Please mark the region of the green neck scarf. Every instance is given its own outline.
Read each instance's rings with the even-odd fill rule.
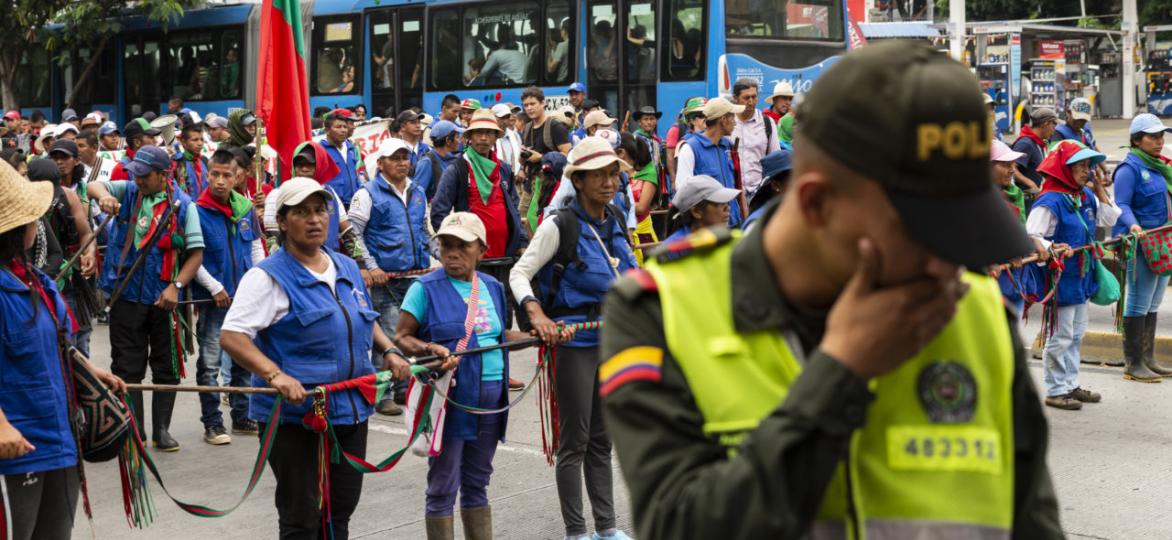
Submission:
[[[1130,149],[1130,153],[1138,158],[1150,167],[1155,169],[1161,173],[1170,191],[1172,191],[1172,165],[1161,159],[1153,157],[1139,149],[1134,147]]]
[[[635,173],[633,179],[651,183],[658,186],[658,173],[655,162],[652,161]]]
[[[465,150],[464,155],[468,160],[470,164],[472,174],[477,185],[478,191],[483,204],[487,204],[493,188],[493,183],[490,177],[498,165],[494,160],[483,156],[478,153],[469,145]]]
[[[531,234],[536,232],[539,222],[539,214],[542,210],[540,202],[542,200],[544,184],[544,175],[538,174],[533,178],[532,193],[529,206],[526,212],[526,217]]]
[[[1002,188],[1005,195],[1009,201],[1011,203],[1018,208],[1020,221],[1024,224],[1026,221],[1027,216],[1024,203],[1024,192],[1012,182],[1007,186]]]

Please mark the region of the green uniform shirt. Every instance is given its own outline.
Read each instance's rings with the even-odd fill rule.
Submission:
[[[605,418],[629,487],[638,538],[800,538],[806,533],[817,514],[837,465],[847,454],[852,431],[863,425],[872,396],[866,382],[817,348],[824,331],[826,313],[793,305],[779,292],[763,252],[760,226],[748,233],[732,255],[734,323],[742,331],[773,329],[795,338],[791,348],[807,352],[804,368],[784,401],[747,436],[731,460],[723,446],[702,431],[704,421],[681,370],[667,350],[659,298],[635,277],[627,276],[617,281],[605,304],[601,354],[605,359],[632,347],[652,347],[664,350],[660,380],[634,380],[611,390],[604,400]],[[1045,459],[1049,430],[1017,336],[1015,319],[1007,313],[1007,322],[1016,344],[1014,381],[1012,391],[1015,444],[1016,448],[1013,537],[1034,539],[1065,538],[1059,524],[1057,503]]]

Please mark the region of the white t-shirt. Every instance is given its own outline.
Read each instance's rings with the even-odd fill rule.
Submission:
[[[276,280],[261,268],[255,267],[246,272],[239,285],[235,296],[223,323],[222,330],[237,332],[254,339],[260,331],[275,324],[289,313],[290,305],[288,297]],[[306,267],[310,274],[334,290],[336,285],[337,269],[332,259],[327,257],[328,267],[324,272],[318,273]]]

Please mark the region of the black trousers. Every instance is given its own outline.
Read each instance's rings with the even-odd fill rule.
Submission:
[[[67,540],[71,538],[78,498],[80,482],[76,466],[72,466],[48,471],[0,476],[0,520],[11,523],[12,528],[7,536],[12,540]]]
[[[268,457],[268,464],[276,479],[275,503],[278,513],[280,540],[311,540],[329,537],[322,529],[322,516],[318,506],[317,463],[319,435],[298,424],[282,424],[277,428],[276,441]],[[343,459],[341,463],[330,465],[330,484],[331,518],[334,540],[347,540],[349,536],[348,522],[360,499],[364,475],[355,470]],[[365,459],[368,430],[367,422],[353,425],[339,425],[334,427],[339,443],[346,452]],[[262,437],[267,426],[261,423],[260,430]]]
[[[118,300],[111,309],[109,320],[110,338],[112,350],[112,373],[129,383],[140,383],[144,380],[148,364],[151,370],[152,380],[155,384],[177,384],[179,380],[178,374],[172,364],[171,313],[149,305]]]

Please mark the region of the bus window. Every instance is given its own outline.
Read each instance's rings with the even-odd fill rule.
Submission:
[[[162,80],[160,69],[162,65],[158,38],[141,38],[132,36],[127,38],[123,56],[124,70],[125,99],[128,109],[125,113],[131,118],[139,116],[148,110],[156,110],[163,101],[162,92]]]
[[[213,100],[221,97],[220,71],[223,53],[220,32],[202,30],[189,32],[176,32],[168,35],[166,48],[168,56],[168,86],[163,89],[173,96],[177,96],[189,101]]]
[[[450,90],[457,89],[460,85],[462,71],[455,67],[460,66],[458,13],[456,9],[432,10],[430,35],[432,39],[429,72],[432,76],[431,84],[435,90]]]
[[[399,42],[400,50],[399,59],[402,63],[401,78],[401,87],[405,89],[419,91],[421,85],[423,62],[423,33],[421,17],[423,13],[405,12],[400,13],[400,31]],[[404,107],[411,106],[405,103]]]
[[[625,55],[626,59],[625,77],[627,82],[634,83],[654,83],[656,78],[656,41],[654,4],[649,0],[636,0],[626,4],[627,11]]]
[[[549,84],[568,84],[571,80],[571,74],[573,70],[574,48],[572,44],[574,33],[572,5],[568,0],[551,0],[546,7],[546,38],[547,54],[545,80]]]
[[[88,66],[93,54],[92,49],[88,47],[80,47],[73,52],[72,59],[69,65],[62,67],[63,83],[67,101],[71,102],[75,109],[84,109],[96,104],[113,104],[115,100],[115,55],[114,46],[112,42],[103,49],[100,57],[84,83],[79,87],[75,96],[70,95],[79,78]]]
[[[617,59],[617,22],[615,14],[615,3],[611,1],[603,3],[592,4],[589,11],[590,15],[588,37],[590,41],[587,47],[588,52],[587,65],[590,80],[605,83],[618,81]]]
[[[520,2],[497,6],[481,5],[466,7],[463,13],[464,44],[462,64],[465,84],[470,87],[487,86],[509,86],[535,83],[541,57],[541,46],[538,31],[541,20],[538,5],[532,2]]]
[[[728,38],[751,38],[840,41],[844,40],[843,27],[842,2],[834,0],[726,0],[726,32]]]
[[[667,0],[663,24],[668,46],[663,64],[662,79],[671,81],[694,80],[702,79],[704,75],[704,21],[706,17],[706,5],[704,0]]]
[[[393,14],[390,10],[381,10],[371,15],[370,19],[371,25],[370,37],[371,41],[372,83],[373,88],[377,90],[394,90],[394,41],[392,32]]]
[[[48,51],[41,47],[27,48],[21,59],[17,72],[23,75],[16,78],[15,91],[17,100],[22,107],[46,107],[50,105],[50,71]]]
[[[212,86],[218,86],[218,99],[239,99],[242,94],[242,84],[241,73],[243,48],[243,33],[238,29],[223,31],[221,43],[222,60],[219,66],[217,77],[210,78],[217,83]]]
[[[331,94],[352,94],[360,91],[360,58],[356,53],[360,45],[356,29],[357,25],[352,18],[344,19],[321,20],[315,21],[313,32],[314,56],[314,95]]]

